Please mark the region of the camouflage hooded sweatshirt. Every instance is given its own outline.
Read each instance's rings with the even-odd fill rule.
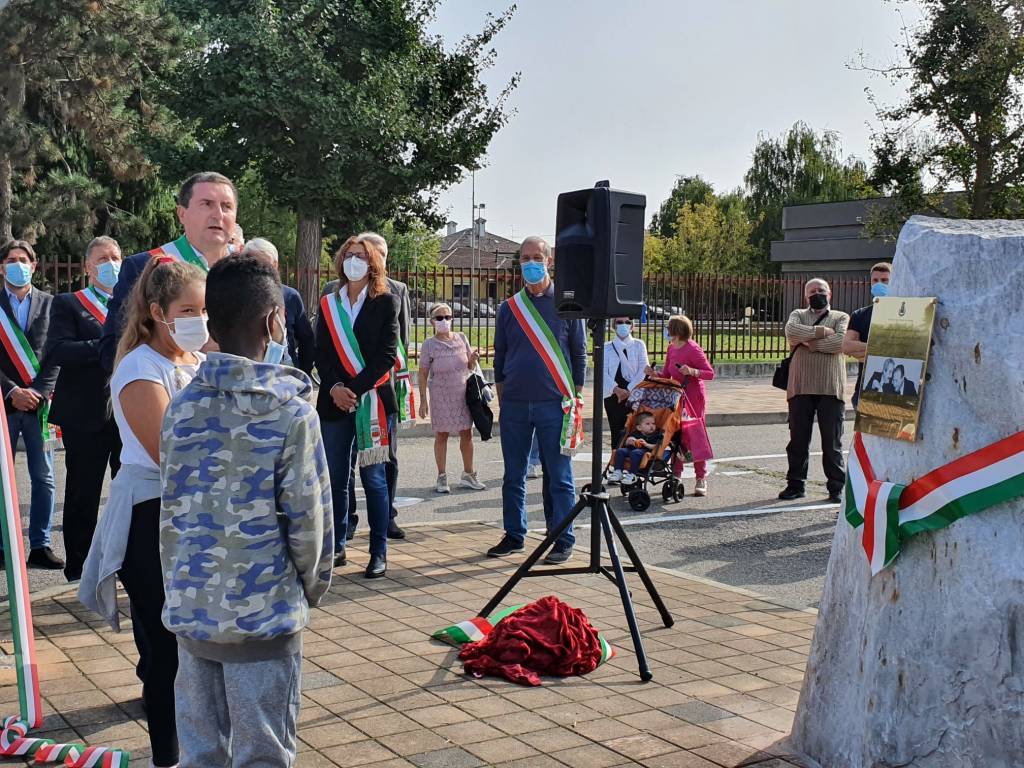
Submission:
[[[315,606],[329,587],[333,562],[333,514],[328,472],[317,412],[306,399],[312,388],[309,378],[297,369],[260,363],[232,355],[211,352],[193,380],[172,400],[164,419],[161,438],[162,491],[160,545],[166,597],[162,621],[190,653],[203,658],[233,662],[262,660],[290,655],[301,649],[300,631],[308,621],[310,604]]]

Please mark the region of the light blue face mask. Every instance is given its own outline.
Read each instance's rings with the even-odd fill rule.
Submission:
[[[879,282],[871,285],[871,295],[876,298],[885,297],[889,295],[889,288],[888,284]]]
[[[668,330],[667,326],[663,328],[663,335],[666,340],[671,340],[671,335]]]
[[[627,323],[620,323],[615,326],[615,331],[617,336],[621,339],[625,339],[630,335],[631,329],[631,325]]]
[[[22,262],[12,262],[5,265],[5,279],[12,285],[16,287],[23,287],[29,284],[31,280],[32,272],[30,265]]]
[[[286,343],[287,341],[286,330],[283,334],[283,342],[278,342],[274,340],[270,324],[271,317],[277,317],[281,328],[285,328],[284,323],[277,314],[276,309],[267,316],[266,325],[268,332],[268,345],[262,362],[274,365],[281,365],[287,349]]]
[[[100,264],[97,268],[97,279],[100,284],[112,290],[118,281],[121,266],[120,262],[107,261]]]
[[[525,282],[531,285],[535,285],[543,282],[547,274],[546,266],[543,262],[530,261],[522,263],[521,268],[523,276]]]

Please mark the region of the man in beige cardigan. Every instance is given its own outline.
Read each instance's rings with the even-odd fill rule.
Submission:
[[[848,314],[830,309],[831,289],[825,280],[815,278],[806,283],[803,294],[808,307],[792,311],[785,327],[785,335],[792,351],[787,391],[790,441],[786,448],[788,459],[787,487],[778,495],[781,500],[793,500],[804,496],[814,418],[818,420],[829,501],[839,504],[845,477],[842,442],[846,372],[842,344],[849,320]]]

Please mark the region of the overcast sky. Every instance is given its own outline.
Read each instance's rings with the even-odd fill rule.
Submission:
[[[862,50],[877,64],[893,60],[903,17],[911,22],[918,18],[915,5],[873,0],[520,0],[516,14],[496,39],[497,62],[484,78],[495,94],[516,70],[523,76],[508,105],[516,111],[491,144],[484,169],[476,174],[476,201],[485,203],[489,231],[519,240],[527,234],[553,235],[557,193],[592,186],[597,179],[610,179],[614,187],[647,194],[648,218],[667,195],[677,175],[701,175],[722,191],[740,186],[759,132],[777,136],[798,120],[840,132],[845,154],[870,159],[869,139],[874,113],[863,90],[869,86],[891,102],[900,95],[879,78],[848,68]],[[481,28],[487,11],[498,13],[509,5],[488,0],[445,0],[433,28],[451,42]],[[441,202],[462,229],[470,219],[471,195],[469,179],[445,192]]]

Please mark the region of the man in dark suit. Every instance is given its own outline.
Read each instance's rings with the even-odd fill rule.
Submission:
[[[286,341],[289,356],[293,366],[311,376],[314,363],[314,333],[301,296],[294,288],[281,284],[285,306]],[[259,255],[271,261],[276,269],[279,269],[279,254],[275,245],[264,238],[253,238],[244,245],[243,252]]]
[[[892,375],[892,383],[883,388],[883,392],[887,394],[894,394],[906,397],[916,397],[918,394],[917,386],[912,382],[905,378],[905,370],[903,365],[896,365]]]
[[[54,472],[43,431],[47,427],[44,418],[59,370],[42,359],[49,326],[52,295],[32,287],[31,282],[37,262],[33,247],[24,240],[12,240],[0,248],[0,260],[3,264],[5,283],[0,299],[0,337],[0,390],[3,396],[12,448],[17,448],[19,434],[23,439],[31,483],[29,538],[30,553],[27,559],[28,566],[49,569],[63,569],[64,563],[51,549],[50,530],[54,508]]]
[[[108,373],[113,371],[117,345],[121,334],[124,320],[121,314],[121,308],[149,260],[155,256],[163,256],[188,262],[205,272],[229,252],[229,241],[234,232],[238,201],[237,191],[230,179],[216,172],[200,172],[192,175],[183,183],[178,193],[176,213],[183,230],[182,237],[153,249],[132,255],[123,261],[118,283],[109,302],[107,318],[100,341],[100,362]]]
[[[72,582],[80,578],[96,525],[103,483],[108,464],[112,479],[120,467],[121,443],[117,427],[109,407],[109,375],[100,363],[99,344],[108,304],[118,279],[121,261],[121,250],[116,240],[106,236],[93,239],[86,248],[85,259],[88,287],[82,291],[60,294],[53,299],[45,357],[46,363],[60,367],[49,420],[61,427],[65,452],[66,474],[63,514],[63,528],[66,556],[65,577]]]
[[[391,506],[388,537],[394,539],[405,539],[405,533],[395,520],[398,513],[395,506],[398,472],[397,445],[397,428],[389,435],[390,447],[390,456],[386,469],[386,473]],[[408,354],[409,346],[409,319],[411,314],[408,287],[406,283],[387,277],[390,293],[399,298],[399,332],[402,343]],[[355,461],[353,461],[349,488],[349,515],[348,540],[354,536],[358,522],[356,510],[355,483]],[[388,248],[385,238],[377,233],[361,233],[358,237],[365,237],[380,249],[386,264]],[[338,280],[332,280],[325,284],[322,296],[337,290]]]

